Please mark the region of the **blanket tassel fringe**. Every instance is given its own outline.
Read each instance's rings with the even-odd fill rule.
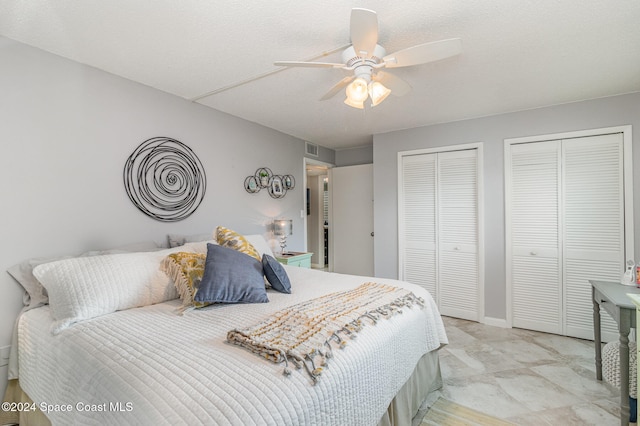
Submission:
[[[424,299],[411,293],[386,305],[365,313],[355,320],[347,324],[341,329],[333,333],[323,344],[325,351],[321,349],[314,349],[303,358],[290,352],[280,351],[285,363],[283,374],[288,377],[291,373],[289,366],[290,360],[297,370],[303,367],[312,379],[315,386],[324,369],[328,367],[328,360],[333,357],[333,352],[331,344],[332,340],[340,349],[344,349],[347,345],[348,341],[341,337],[340,333],[345,335],[351,339],[357,339],[357,333],[363,329],[364,325],[362,320],[367,319],[375,326],[382,316],[385,319],[397,314],[401,314],[403,307],[412,307],[415,303],[424,308]]]

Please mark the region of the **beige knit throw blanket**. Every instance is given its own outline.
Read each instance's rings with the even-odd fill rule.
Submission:
[[[337,292],[291,306],[277,312],[265,320],[251,327],[229,331],[227,337],[228,342],[241,346],[275,363],[285,363],[284,375],[290,375],[289,362],[299,369],[304,366],[315,384],[332,355],[332,343],[343,349],[347,344],[347,338],[354,339],[367,320],[374,324],[381,318],[387,318],[402,312],[402,307],[424,306],[424,300],[407,290],[383,284],[368,282],[352,290]]]

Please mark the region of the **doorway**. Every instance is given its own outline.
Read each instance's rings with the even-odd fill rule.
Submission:
[[[304,200],[305,210],[304,214],[305,240],[306,251],[313,253],[311,261],[313,269],[332,270],[330,251],[331,251],[330,230],[331,223],[330,218],[330,211],[331,187],[329,179],[329,170],[333,165],[319,161],[305,158],[304,163],[305,170],[304,181]]]

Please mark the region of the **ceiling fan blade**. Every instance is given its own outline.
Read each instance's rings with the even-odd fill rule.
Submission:
[[[323,68],[344,68],[345,64],[336,63],[316,62],[294,61],[278,61],[273,63],[277,66],[294,67],[302,67]]]
[[[385,67],[390,68],[410,66],[436,61],[460,54],[462,49],[462,43],[460,38],[456,38],[426,43],[401,50],[384,57]]]
[[[341,91],[340,90],[347,86],[354,78],[355,80],[355,76],[349,76],[347,77],[346,77],[341,80],[328,91],[324,96],[319,99],[321,101],[327,100],[331,98]]]
[[[391,90],[391,94],[398,96],[404,96],[411,90],[411,86],[404,80],[390,73],[379,71],[372,79],[381,83],[386,87]]]
[[[378,21],[376,12],[367,9],[355,8],[351,11],[350,30],[351,42],[357,55],[364,58],[371,58],[378,40]]]

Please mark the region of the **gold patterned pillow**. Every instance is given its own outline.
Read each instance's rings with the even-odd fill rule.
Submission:
[[[236,250],[249,255],[261,262],[261,256],[252,244],[243,236],[230,229],[220,226],[216,227],[215,236],[219,245]]]
[[[209,303],[199,302],[194,302],[194,296],[197,288],[204,274],[206,255],[205,253],[182,252],[176,252],[168,255],[162,262],[162,269],[167,275],[173,279],[174,284],[183,303],[184,308],[192,306],[196,308],[200,308],[209,305]]]

